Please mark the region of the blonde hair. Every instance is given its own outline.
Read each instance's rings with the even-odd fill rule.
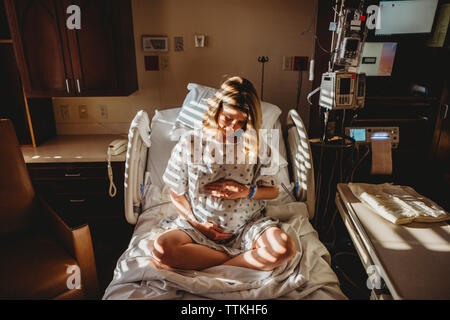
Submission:
[[[214,96],[207,100],[208,110],[205,114],[203,122],[204,132],[212,136],[216,135],[219,127],[218,122],[219,113],[224,106],[231,107],[241,111],[247,114],[247,122],[243,129],[243,136],[246,156],[253,157],[257,157],[259,153],[259,130],[261,127],[262,116],[261,103],[257,93],[252,83],[245,78],[234,76],[224,82]]]

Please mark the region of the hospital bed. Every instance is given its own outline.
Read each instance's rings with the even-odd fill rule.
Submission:
[[[154,265],[149,243],[165,230],[157,226],[160,219],[175,218],[177,213],[170,201],[168,190],[161,179],[176,141],[172,141],[170,134],[181,108],[156,111],[151,123],[147,114],[143,111],[138,112],[130,127],[125,172],[125,210],[126,220],[131,224],[135,224],[135,229],[127,250],[120,257],[115,268],[113,279],[105,291],[103,299],[347,299],[339,287],[338,279],[330,266],[330,256],[324,245],[320,242],[316,233],[309,221],[314,217],[314,178],[312,157],[306,131],[302,121],[295,110],[289,111],[287,122],[288,127],[287,148],[281,133],[281,124],[279,118],[273,128],[280,130],[279,145],[280,163],[287,164],[290,160],[291,166],[282,165],[277,175],[279,182],[283,184],[278,198],[267,202],[266,209],[267,215],[280,219],[283,230],[291,236],[297,244],[298,252],[291,261],[271,271],[260,271],[244,268],[228,266],[217,266],[200,271],[182,270],[167,270],[158,268]]]

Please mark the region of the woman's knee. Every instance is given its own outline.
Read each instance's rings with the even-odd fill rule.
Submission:
[[[281,231],[280,237],[281,241],[278,239],[274,241],[278,241],[277,242],[276,246],[282,249],[276,251],[276,255],[277,263],[282,263],[288,261],[292,259],[296,252],[296,246],[293,240],[285,233]]]
[[[266,231],[258,246],[262,246],[266,248],[271,257],[271,264],[274,268],[292,259],[297,251],[296,245],[292,238],[279,228],[272,228]]]
[[[162,263],[169,266],[175,265],[178,258],[179,258],[177,254],[179,247],[189,242],[190,239],[183,238],[183,235],[176,232],[172,232],[170,231],[161,235],[155,240],[153,250],[153,255]]]

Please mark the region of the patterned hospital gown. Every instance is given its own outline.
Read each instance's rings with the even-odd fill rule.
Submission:
[[[181,215],[174,221],[164,220],[161,225],[164,229],[181,229],[189,235],[195,243],[200,243],[233,256],[252,249],[253,243],[267,228],[278,225],[278,220],[264,216],[265,201],[244,198],[231,200],[213,197],[202,188],[207,184],[222,179],[233,180],[244,185],[271,186],[278,186],[275,175],[261,175],[261,169],[270,167],[270,149],[266,159],[257,164],[245,163],[241,157],[244,153],[243,143],[221,143],[213,139],[207,139],[200,129],[189,132],[182,136],[173,150],[163,177],[164,182],[178,195],[186,195],[196,219],[201,223],[210,222],[224,229],[224,233],[232,233],[234,237],[225,241],[212,241],[190,225]]]

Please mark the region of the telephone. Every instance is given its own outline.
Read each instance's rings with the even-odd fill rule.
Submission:
[[[127,149],[128,140],[122,139],[118,139],[113,141],[109,144],[108,150],[108,154],[113,155],[118,155],[126,151]]]
[[[109,192],[110,197],[115,197],[117,190],[113,180],[113,173],[111,165],[111,156],[119,155],[120,154],[126,151],[127,151],[128,141],[129,140],[122,139],[118,139],[111,142],[108,147],[107,154],[107,163],[108,175],[110,183]]]

